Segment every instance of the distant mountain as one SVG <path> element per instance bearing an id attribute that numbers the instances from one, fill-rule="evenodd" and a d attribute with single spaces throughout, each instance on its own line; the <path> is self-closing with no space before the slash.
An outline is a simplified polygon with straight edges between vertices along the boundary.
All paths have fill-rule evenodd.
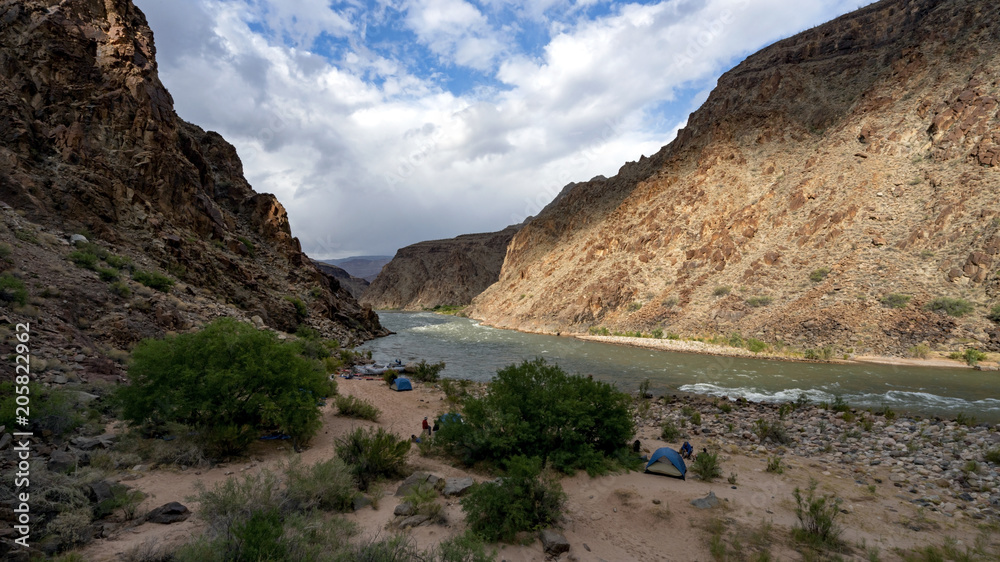
<path id="1" fill-rule="evenodd" d="M 381 271 L 383 267 L 392 260 L 392 256 L 351 256 L 353 257 L 329 260 L 324 260 L 326 263 L 340 267 L 355 277 L 361 278 L 369 282 L 373 281 Z"/>
<path id="2" fill-rule="evenodd" d="M 386 265 L 359 301 L 376 309 L 422 310 L 442 305 L 467 305 L 476 296 L 498 279 L 508 243 L 523 225 L 513 225 L 499 232 L 463 235 L 450 239 L 420 242 L 400 249 L 390 263 Z"/>
<path id="3" fill-rule="evenodd" d="M 359 299 L 370 284 L 367 280 L 354 276 L 342 268 L 322 261 L 313 260 L 313 264 L 322 272 L 330 277 L 334 278 L 340 286 L 347 290 L 355 299 Z"/>

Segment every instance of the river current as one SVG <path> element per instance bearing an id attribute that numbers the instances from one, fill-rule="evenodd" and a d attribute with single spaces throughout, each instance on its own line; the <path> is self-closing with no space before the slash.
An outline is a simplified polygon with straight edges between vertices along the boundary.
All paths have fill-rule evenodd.
<path id="1" fill-rule="evenodd" d="M 790 401 L 803 394 L 813 402 L 831 401 L 838 395 L 854 407 L 879 409 L 887 406 L 898 412 L 910 412 L 926 416 L 954 417 L 961 413 L 988 422 L 1000 422 L 1000 374 L 961 369 L 861 364 L 804 363 L 724 357 L 636 348 L 564 337 L 532 334 L 492 328 L 466 318 L 424 313 L 378 312 L 383 325 L 397 334 L 364 343 L 361 350 L 370 350 L 378 363 L 392 360 L 446 362 L 442 377 L 487 381 L 506 365 L 541 357 L 571 373 L 587 374 L 633 392 L 644 379 L 650 379 L 653 394 L 667 394 L 677 391 L 769 402 Z"/>

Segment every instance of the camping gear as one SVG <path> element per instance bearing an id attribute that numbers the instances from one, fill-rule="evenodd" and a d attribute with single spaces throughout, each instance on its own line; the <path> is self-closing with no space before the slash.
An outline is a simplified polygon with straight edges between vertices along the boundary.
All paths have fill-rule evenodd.
<path id="1" fill-rule="evenodd" d="M 463 423 L 463 419 L 461 415 L 457 413 L 446 413 L 439 416 L 438 421 L 442 426 L 451 423 Z"/>
<path id="2" fill-rule="evenodd" d="M 686 465 L 678 452 L 671 448 L 665 447 L 655 450 L 646 467 L 646 472 L 664 475 L 678 478 L 685 479 L 686 469 Z"/>
<path id="3" fill-rule="evenodd" d="M 412 384 L 410 380 L 406 377 L 397 377 L 390 386 L 391 389 L 397 391 L 407 391 L 412 390 Z"/>

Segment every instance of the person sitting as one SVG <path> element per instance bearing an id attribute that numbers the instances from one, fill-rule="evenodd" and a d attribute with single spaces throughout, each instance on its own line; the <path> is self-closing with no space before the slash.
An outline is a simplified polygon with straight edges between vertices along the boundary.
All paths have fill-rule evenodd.
<path id="1" fill-rule="evenodd" d="M 685 441 L 681 448 L 680 453 L 682 457 L 686 459 L 690 459 L 693 452 L 693 448 L 690 443 Z"/>
<path id="2" fill-rule="evenodd" d="M 633 444 L 632 447 L 634 453 L 639 453 L 641 449 L 641 445 L 640 440 L 636 439 Z"/>
<path id="3" fill-rule="evenodd" d="M 415 435 L 412 435 L 411 433 L 411 442 L 415 443 L 419 443 L 418 444 L 422 442 L 422 440 Z"/>

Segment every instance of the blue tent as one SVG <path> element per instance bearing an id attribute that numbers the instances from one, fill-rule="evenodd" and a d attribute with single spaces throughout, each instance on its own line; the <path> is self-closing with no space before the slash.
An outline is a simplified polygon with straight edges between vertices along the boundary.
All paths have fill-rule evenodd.
<path id="1" fill-rule="evenodd" d="M 461 415 L 457 413 L 446 413 L 441 415 L 438 419 L 439 423 L 443 425 L 451 423 L 464 423 Z"/>
<path id="2" fill-rule="evenodd" d="M 407 391 L 412 390 L 412 384 L 410 380 L 405 377 L 397 377 L 393 382 L 391 386 L 392 389 L 398 391 Z"/>
<path id="3" fill-rule="evenodd" d="M 686 465 L 678 452 L 668 447 L 663 447 L 655 451 L 651 457 L 646 467 L 646 472 L 660 474 L 685 479 L 686 469 Z"/>

